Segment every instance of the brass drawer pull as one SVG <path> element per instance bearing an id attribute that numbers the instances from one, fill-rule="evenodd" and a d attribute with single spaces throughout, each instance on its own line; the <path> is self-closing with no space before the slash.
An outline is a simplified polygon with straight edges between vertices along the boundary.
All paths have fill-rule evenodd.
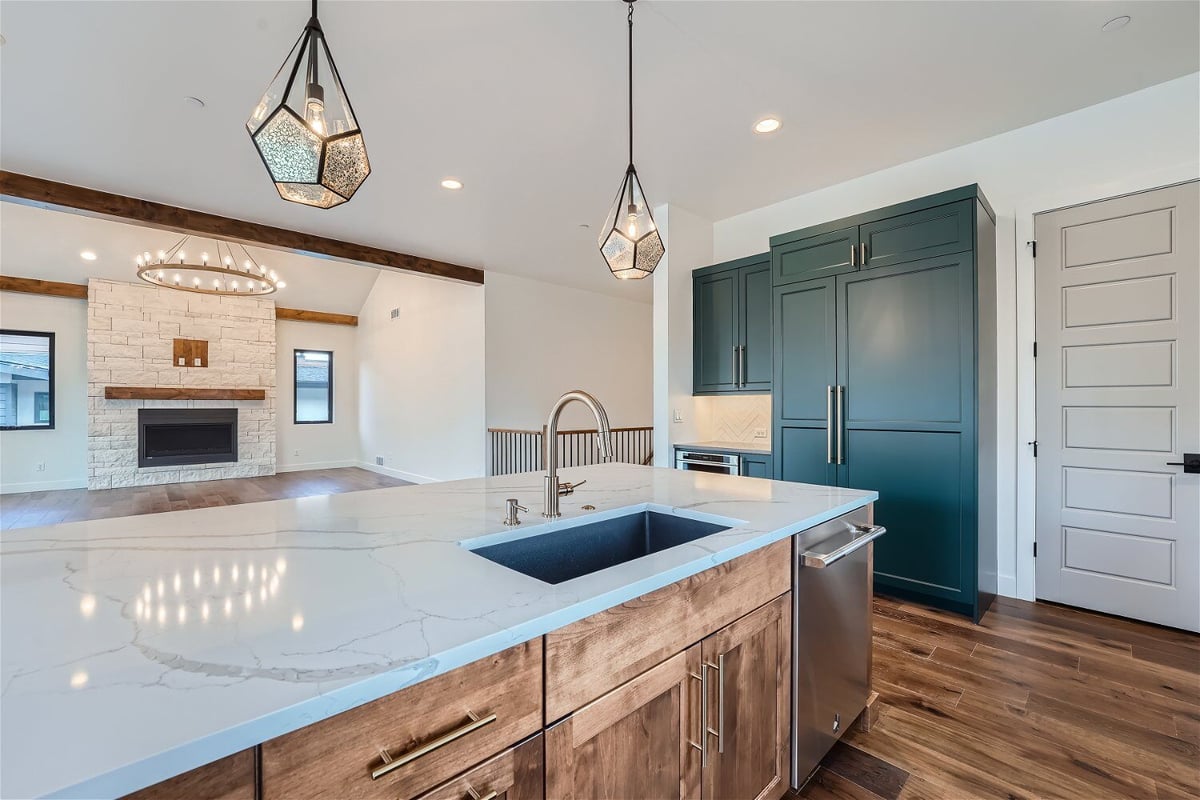
<path id="1" fill-rule="evenodd" d="M 495 800 L 498 796 L 498 791 L 492 791 L 485 795 L 481 795 L 472 787 L 468 783 L 467 790 L 470 800 Z"/>
<path id="2" fill-rule="evenodd" d="M 708 764 L 707 735 L 707 664 L 701 664 L 701 674 L 689 672 L 691 678 L 700 682 L 700 694 L 701 700 L 699 717 L 700 727 L 699 743 L 689 740 L 687 744 L 700 751 L 702 768 L 706 768 Z"/>
<path id="3" fill-rule="evenodd" d="M 481 718 L 468 710 L 469 722 L 418 747 L 398 757 L 393 759 L 386 749 L 380 751 L 383 762 L 380 766 L 373 769 L 371 775 L 373 781 L 417 759 L 497 720 L 497 716 L 493 713 Z"/>

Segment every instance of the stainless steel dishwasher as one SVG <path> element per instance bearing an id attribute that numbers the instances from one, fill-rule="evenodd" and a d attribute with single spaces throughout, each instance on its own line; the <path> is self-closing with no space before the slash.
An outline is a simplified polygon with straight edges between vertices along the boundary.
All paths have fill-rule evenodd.
<path id="1" fill-rule="evenodd" d="M 869 543 L 887 532 L 883 526 L 870 526 L 866 507 L 797 534 L 793 542 L 793 688 L 792 784 L 796 789 L 803 785 L 833 745 L 864 709 L 868 698 L 872 648 Z"/>

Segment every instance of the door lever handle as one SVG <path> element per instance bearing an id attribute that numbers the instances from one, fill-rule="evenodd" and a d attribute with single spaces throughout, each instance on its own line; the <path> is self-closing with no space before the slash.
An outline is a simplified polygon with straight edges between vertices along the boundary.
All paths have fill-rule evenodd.
<path id="1" fill-rule="evenodd" d="M 1181 462 L 1167 462 L 1167 466 L 1183 466 L 1185 474 L 1200 474 L 1200 454 L 1196 453 L 1185 453 Z"/>

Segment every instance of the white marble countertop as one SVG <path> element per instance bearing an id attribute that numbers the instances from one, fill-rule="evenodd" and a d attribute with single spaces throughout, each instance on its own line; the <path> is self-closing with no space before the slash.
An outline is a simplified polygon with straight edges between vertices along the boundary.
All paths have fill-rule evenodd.
<path id="1" fill-rule="evenodd" d="M 672 446 L 679 449 L 712 450 L 734 452 L 768 454 L 772 452 L 770 444 L 760 441 L 754 442 L 720 441 L 715 440 L 691 443 L 677 443 Z"/>
<path id="2" fill-rule="evenodd" d="M 550 525 L 646 503 L 739 520 L 730 530 L 554 586 L 503 568 L 458 545 L 461 540 L 508 531 L 501 523 L 504 498 L 517 497 L 532 509 L 518 533 L 540 524 L 542 474 L 534 473 L 4 531 L 0 540 L 0 797 L 116 797 L 285 733 L 538 636 L 876 500 L 877 493 L 618 464 L 562 470 L 562 479 L 589 482 L 562 501 L 563 519 Z"/>

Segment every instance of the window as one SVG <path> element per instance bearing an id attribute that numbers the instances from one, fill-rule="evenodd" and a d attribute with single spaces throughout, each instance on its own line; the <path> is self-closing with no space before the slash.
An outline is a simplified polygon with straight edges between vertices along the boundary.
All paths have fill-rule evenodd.
<path id="1" fill-rule="evenodd" d="M 54 334 L 13 330 L 0 330 L 0 429 L 52 429 L 54 425 Z"/>
<path id="2" fill-rule="evenodd" d="M 329 423 L 333 422 L 333 352 L 314 350 L 294 350 L 294 422 L 298 424 Z"/>

